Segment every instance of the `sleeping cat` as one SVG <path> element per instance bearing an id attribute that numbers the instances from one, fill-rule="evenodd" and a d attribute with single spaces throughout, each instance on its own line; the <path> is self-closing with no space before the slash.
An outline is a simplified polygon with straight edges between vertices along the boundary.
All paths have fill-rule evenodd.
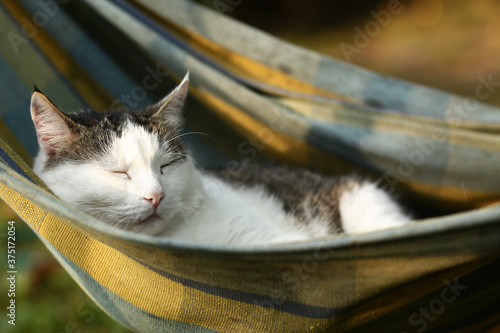
<path id="1" fill-rule="evenodd" d="M 144 110 L 95 112 L 90 110 L 65 115 L 36 88 L 31 101 L 31 115 L 36 128 L 40 151 L 34 162 L 34 170 L 57 196 L 79 209 L 113 226 L 140 233 L 170 237 L 191 242 L 236 245 L 267 244 L 308 240 L 341 232 L 357 233 L 384 229 L 406 224 L 409 220 L 389 195 L 372 183 L 353 177 L 328 177 L 304 170 L 285 167 L 242 166 L 238 169 L 224 170 L 199 170 L 181 139 L 180 130 L 183 124 L 181 110 L 188 91 L 188 76 L 165 98 Z"/>

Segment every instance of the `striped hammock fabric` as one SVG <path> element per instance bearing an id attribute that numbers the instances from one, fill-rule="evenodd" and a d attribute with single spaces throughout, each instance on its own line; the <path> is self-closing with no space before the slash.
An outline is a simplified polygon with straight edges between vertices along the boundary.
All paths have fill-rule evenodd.
<path id="1" fill-rule="evenodd" d="M 479 98 L 464 98 L 381 75 L 324 56 L 287 43 L 189 1 L 120 0 L 44 1 L 0 1 L 0 26 L 8 41 L 0 44 L 0 196 L 28 224 L 67 271 L 100 307 L 122 324 L 137 332 L 462 332 L 477 332 L 500 327 L 500 204 L 500 109 L 481 103 Z M 199 163 L 205 166 L 222 166 L 237 162 L 252 162 L 266 158 L 313 167 L 329 173 L 353 170 L 379 178 L 388 188 L 402 193 L 425 217 L 437 211 L 454 212 L 443 217 L 425 219 L 397 229 L 361 235 L 341 235 L 304 243 L 259 247 L 235 247 L 200 245 L 116 230 L 76 210 L 54 197 L 29 166 L 37 150 L 35 133 L 29 114 L 29 101 L 33 82 L 65 111 L 89 106 L 96 109 L 144 107 L 164 96 L 189 69 L 191 85 L 186 117 L 189 129 L 210 133 L 218 142 L 187 136 Z"/>

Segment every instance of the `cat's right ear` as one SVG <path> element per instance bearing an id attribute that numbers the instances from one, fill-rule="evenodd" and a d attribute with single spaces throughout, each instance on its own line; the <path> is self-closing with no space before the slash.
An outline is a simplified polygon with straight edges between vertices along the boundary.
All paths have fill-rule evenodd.
<path id="1" fill-rule="evenodd" d="M 31 100 L 31 105 L 30 109 L 33 122 L 35 126 L 39 145 L 49 157 L 56 154 L 62 147 L 72 141 L 74 137 L 74 135 L 70 127 L 71 122 L 35 85 Z"/>
<path id="2" fill-rule="evenodd" d="M 153 106 L 154 112 L 154 117 L 160 117 L 169 123 L 173 125 L 182 125 L 182 109 L 186 98 L 188 93 L 189 85 L 189 72 L 187 72 L 185 76 L 181 82 L 172 92 L 157 103 Z"/>

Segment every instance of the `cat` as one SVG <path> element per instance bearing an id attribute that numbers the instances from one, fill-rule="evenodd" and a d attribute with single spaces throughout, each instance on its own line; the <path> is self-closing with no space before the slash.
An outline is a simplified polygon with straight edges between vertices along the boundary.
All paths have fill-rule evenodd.
<path id="1" fill-rule="evenodd" d="M 411 220 L 389 195 L 373 183 L 354 176 L 332 177 L 297 168 L 282 166 L 269 167 L 246 165 L 228 170 L 200 170 L 181 139 L 181 129 L 183 125 L 182 110 L 188 91 L 188 73 L 180 84 L 169 94 L 157 103 L 142 110 L 125 111 L 113 110 L 98 112 L 87 110 L 66 114 L 59 110 L 45 95 L 35 88 L 31 101 L 31 114 L 35 127 L 40 151 L 34 162 L 34 170 L 53 192 L 58 197 L 84 212 L 113 226 L 135 232 L 168 237 L 190 242 L 232 245 L 255 245 L 305 241 L 342 232 L 355 233 L 375 231 L 407 224 Z"/>

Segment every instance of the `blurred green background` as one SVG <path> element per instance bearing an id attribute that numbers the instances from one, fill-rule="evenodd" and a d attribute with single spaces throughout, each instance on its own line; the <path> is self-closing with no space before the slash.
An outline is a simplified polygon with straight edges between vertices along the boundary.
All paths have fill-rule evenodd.
<path id="1" fill-rule="evenodd" d="M 199 0 L 203 4 L 291 42 L 381 73 L 423 84 L 465 96 L 473 95 L 480 77 L 491 77 L 493 81 L 500 81 L 500 65 L 497 56 L 500 52 L 500 40 L 497 36 L 500 8 L 495 0 L 466 1 L 462 0 L 401 0 L 401 10 L 385 18 L 377 31 L 375 23 L 388 9 L 389 1 L 365 1 L 347 2 L 320 0 L 312 2 L 285 0 L 266 1 L 260 0 L 244 0 L 230 2 L 238 5 L 222 7 L 215 5 L 225 1 Z M 5 310 L 1 310 L 0 332 L 129 332 L 102 312 L 84 293 L 55 260 L 44 246 L 31 231 L 4 203 L 0 201 L 0 243 L 6 254 L 7 221 L 16 221 L 16 261 L 17 269 L 16 304 L 17 314 L 15 327 L 8 324 Z M 0 294 L 0 308 L 5 309 L 8 300 L 6 279 L 2 278 Z M 500 93 L 497 89 L 486 102 L 500 106 Z M 4 254 L 0 262 L 3 271 L 7 271 L 7 259 Z M 355 47 L 356 51 L 349 54 L 345 52 L 347 46 Z M 360 31 L 369 36 L 360 39 Z"/>

